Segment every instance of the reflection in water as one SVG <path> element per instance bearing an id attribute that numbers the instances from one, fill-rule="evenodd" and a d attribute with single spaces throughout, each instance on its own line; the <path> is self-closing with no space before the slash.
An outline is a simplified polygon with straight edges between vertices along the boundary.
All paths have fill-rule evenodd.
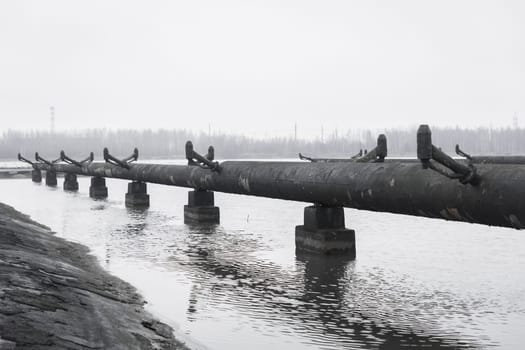
<path id="1" fill-rule="evenodd" d="M 148 208 L 126 208 L 128 216 L 128 221 L 123 224 L 122 227 L 118 227 L 109 233 L 111 240 L 125 246 L 129 246 L 136 245 L 138 249 L 145 246 L 146 241 L 144 239 L 145 231 L 147 227 L 147 220 Z M 111 261 L 112 250 L 117 251 L 122 251 L 118 246 L 112 246 L 111 244 L 107 244 L 105 248 L 105 260 L 106 266 L 109 266 Z"/>
<path id="2" fill-rule="evenodd" d="M 182 208 L 188 198 L 185 190 L 151 185 L 152 206 L 146 210 L 126 209 L 123 202 L 126 182 L 111 182 L 110 198 L 103 201 L 94 201 L 87 197 L 88 179 L 79 178 L 81 192 L 74 194 L 49 189 L 44 186 L 30 186 L 26 181 L 0 182 L 2 199 L 56 230 L 59 235 L 88 245 L 112 272 L 134 283 L 169 322 L 211 349 L 282 348 L 291 349 L 390 348 L 464 348 L 521 343 L 516 337 L 525 324 L 525 284 L 522 272 L 525 267 L 525 236 L 514 231 L 424 220 L 400 216 L 385 218 L 376 213 L 352 212 L 352 228 L 356 229 L 359 249 L 357 260 L 294 253 L 293 228 L 303 213 L 303 204 L 239 196 L 216 195 L 221 207 L 222 224 L 209 226 L 183 225 Z"/>
<path id="3" fill-rule="evenodd" d="M 474 347 L 471 345 L 463 344 L 453 337 L 427 334 L 423 328 L 417 333 L 413 330 L 395 327 L 390 322 L 395 322 L 396 315 L 390 315 L 389 324 L 382 320 L 378 320 L 378 315 L 358 309 L 359 301 L 347 298 L 346 286 L 355 282 L 352 277 L 355 261 L 335 256 L 320 256 L 297 253 L 297 262 L 304 266 L 304 292 L 302 300 L 308 312 L 301 314 L 310 318 L 305 324 L 321 323 L 323 334 L 329 334 L 339 341 L 348 343 L 359 344 L 363 347 L 394 349 L 405 347 L 434 347 L 442 348 Z M 378 307 L 380 307 L 380 300 L 378 300 Z M 311 330 L 315 330 L 317 326 Z"/>
<path id="4" fill-rule="evenodd" d="M 374 310 L 369 307 L 361 309 L 359 300 L 350 300 L 346 288 L 353 283 L 354 266 L 355 262 L 349 258 L 306 254 L 297 254 L 297 271 L 303 271 L 302 275 L 288 273 L 271 264 L 255 260 L 248 253 L 251 249 L 232 254 L 226 249 L 230 246 L 251 246 L 240 236 L 227 235 L 218 228 L 205 227 L 200 229 L 194 228 L 188 232 L 187 245 L 183 253 L 188 259 L 183 265 L 192 273 L 192 285 L 188 300 L 187 317 L 191 323 L 199 319 L 199 299 L 212 299 L 222 307 L 240 308 L 251 316 L 280 323 L 279 327 L 288 328 L 297 331 L 314 343 L 324 343 L 328 341 L 339 346 L 358 346 L 362 348 L 387 348 L 414 347 L 447 348 L 468 348 L 475 347 L 473 340 L 460 340 L 451 335 L 427 333 L 422 323 L 404 328 L 396 327 L 396 318 L 408 318 L 401 314 L 374 314 Z M 376 299 L 376 308 L 381 309 L 381 301 Z"/>

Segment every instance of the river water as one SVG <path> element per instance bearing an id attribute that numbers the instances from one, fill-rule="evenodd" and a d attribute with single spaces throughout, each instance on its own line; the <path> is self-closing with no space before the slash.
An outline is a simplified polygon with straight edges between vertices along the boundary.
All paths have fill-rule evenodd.
<path id="1" fill-rule="evenodd" d="M 79 193 L 67 193 L 61 189 L 62 179 L 56 189 L 32 183 L 30 179 L 0 179 L 0 201 L 13 206 L 53 229 L 60 236 L 89 246 L 105 268 L 136 286 L 148 302 L 147 309 L 176 329 L 176 334 L 196 349 L 394 349 L 405 346 L 444 348 L 522 348 L 525 325 L 525 232 L 508 229 L 405 216 L 345 209 L 346 226 L 356 231 L 357 257 L 355 261 L 338 258 L 296 255 L 294 244 L 294 226 L 302 223 L 304 203 L 216 193 L 215 200 L 221 211 L 221 224 L 217 226 L 188 226 L 183 223 L 183 206 L 187 201 L 187 189 L 148 184 L 152 207 L 143 211 L 126 209 L 124 203 L 127 181 L 108 179 L 109 196 L 107 200 L 93 200 L 88 197 L 89 178 L 79 178 Z"/>

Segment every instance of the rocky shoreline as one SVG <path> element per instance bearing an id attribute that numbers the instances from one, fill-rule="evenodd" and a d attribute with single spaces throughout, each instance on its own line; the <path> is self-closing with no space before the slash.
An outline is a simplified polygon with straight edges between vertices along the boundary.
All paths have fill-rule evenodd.
<path id="1" fill-rule="evenodd" d="M 143 309 L 144 301 L 131 285 L 111 275 L 103 269 L 85 246 L 56 237 L 51 230 L 12 208 L 0 203 L 0 350 L 15 349 L 187 349 L 181 341 L 176 340 L 170 327 L 156 320 Z"/>

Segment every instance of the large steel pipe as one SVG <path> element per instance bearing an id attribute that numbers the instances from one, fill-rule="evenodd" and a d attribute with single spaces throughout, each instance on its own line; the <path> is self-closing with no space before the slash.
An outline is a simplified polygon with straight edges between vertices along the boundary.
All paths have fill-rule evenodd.
<path id="1" fill-rule="evenodd" d="M 221 172 L 216 172 L 196 166 L 146 164 L 130 164 L 129 169 L 105 163 L 92 163 L 79 166 L 60 164 L 53 164 L 56 171 L 83 175 L 125 179 L 230 193 L 250 195 L 314 203 L 330 206 L 341 206 L 360 209 L 445 219 L 516 228 L 525 228 L 525 167 L 518 165 L 506 165 L 481 164 L 476 166 L 481 179 L 480 185 L 462 184 L 414 163 L 315 163 L 281 162 L 229 161 L 221 163 Z M 49 165 L 35 164 L 44 171 Z"/>

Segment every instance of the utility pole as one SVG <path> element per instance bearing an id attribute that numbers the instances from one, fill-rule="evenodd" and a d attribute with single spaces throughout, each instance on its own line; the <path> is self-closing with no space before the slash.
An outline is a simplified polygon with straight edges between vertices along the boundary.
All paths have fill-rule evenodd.
<path id="1" fill-rule="evenodd" d="M 54 134 L 55 132 L 55 108 L 54 106 L 50 106 L 50 128 L 51 134 Z"/>
<path id="2" fill-rule="evenodd" d="M 324 127 L 325 126 L 321 125 L 321 143 L 324 143 Z"/>
<path id="3" fill-rule="evenodd" d="M 295 122 L 294 127 L 294 140 L 296 143 L 297 139 L 297 122 Z"/>

